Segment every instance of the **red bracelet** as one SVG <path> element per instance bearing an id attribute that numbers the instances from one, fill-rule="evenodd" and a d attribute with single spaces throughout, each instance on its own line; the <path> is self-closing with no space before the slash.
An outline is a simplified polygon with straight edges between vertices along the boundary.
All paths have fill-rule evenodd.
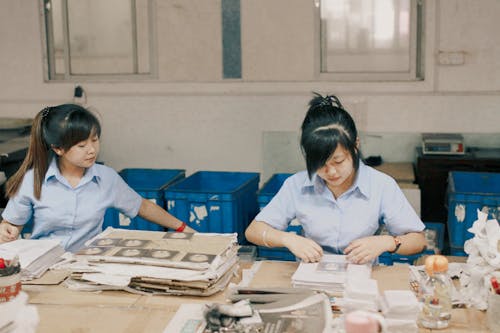
<path id="1" fill-rule="evenodd" d="M 183 232 L 187 225 L 185 225 L 187 224 L 183 222 L 182 225 L 175 230 L 177 232 Z"/>

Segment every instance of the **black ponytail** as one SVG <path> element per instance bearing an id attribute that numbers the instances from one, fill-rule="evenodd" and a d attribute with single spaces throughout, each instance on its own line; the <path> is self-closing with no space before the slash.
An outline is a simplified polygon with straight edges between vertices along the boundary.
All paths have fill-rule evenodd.
<path id="1" fill-rule="evenodd" d="M 358 133 L 353 119 L 350 115 L 344 108 L 339 99 L 334 95 L 329 95 L 323 96 L 315 92 L 314 96 L 309 103 L 309 107 L 301 127 L 301 148 L 304 155 L 309 176 L 310 177 L 327 162 L 339 144 L 349 152 L 353 160 L 355 170 L 359 169 L 359 161 L 360 155 L 357 145 Z"/>

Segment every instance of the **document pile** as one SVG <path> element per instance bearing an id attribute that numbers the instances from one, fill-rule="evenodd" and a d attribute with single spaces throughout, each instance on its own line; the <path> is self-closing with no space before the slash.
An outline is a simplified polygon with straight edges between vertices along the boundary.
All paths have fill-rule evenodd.
<path id="1" fill-rule="evenodd" d="M 342 303 L 342 308 L 344 313 L 356 310 L 361 310 L 377 312 L 379 307 L 378 305 L 379 299 L 378 288 L 378 284 L 376 280 L 370 278 L 371 274 L 371 266 L 365 265 L 359 265 L 349 264 L 347 270 L 345 288 Z"/>
<path id="2" fill-rule="evenodd" d="M 355 269 L 356 266 L 363 266 L 367 270 L 364 274 L 369 276 L 371 272 L 371 268 L 369 266 L 361 265 L 356 265 L 348 263 L 345 255 L 326 254 L 319 263 L 301 263 L 292 277 L 292 285 L 295 287 L 301 287 L 324 291 L 330 294 L 340 296 L 344 291 L 348 270 Z"/>
<path id="3" fill-rule="evenodd" d="M 188 233 L 129 230 L 109 228 L 86 243 L 86 247 L 82 249 L 66 262 L 57 266 L 57 268 L 69 270 L 71 274 L 69 279 L 65 283 L 70 289 L 87 290 L 121 289 L 139 293 L 208 296 L 225 288 L 237 269 L 237 239 L 235 234 Z"/>
<path id="4" fill-rule="evenodd" d="M 17 255 L 21 266 L 21 279 L 24 281 L 35 279 L 41 277 L 49 268 L 60 260 L 65 251 L 60 245 L 59 241 L 50 239 L 44 240 L 19 239 L 11 242 L 0 244 L 0 257 L 2 253 L 8 253 Z"/>
<path id="5" fill-rule="evenodd" d="M 385 322 L 388 332 L 418 332 L 418 327 L 416 323 L 420 310 L 419 303 L 414 293 L 409 290 L 386 290 L 383 294 L 380 304 L 382 312 L 385 318 Z"/>

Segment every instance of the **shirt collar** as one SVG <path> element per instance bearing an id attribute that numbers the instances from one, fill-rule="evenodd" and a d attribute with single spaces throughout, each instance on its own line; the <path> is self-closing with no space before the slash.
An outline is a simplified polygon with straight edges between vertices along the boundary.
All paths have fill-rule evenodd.
<path id="1" fill-rule="evenodd" d="M 367 198 L 369 198 L 370 188 L 370 184 L 367 166 L 360 160 L 358 169 L 355 179 L 351 188 L 346 191 L 345 193 L 357 190 L 363 195 Z M 311 178 L 307 177 L 306 178 L 303 185 L 303 190 L 313 190 L 318 193 L 321 193 L 325 190 L 326 186 L 325 182 L 315 173 L 314 173 Z"/>
<path id="2" fill-rule="evenodd" d="M 53 157 L 51 161 L 45 175 L 45 182 L 52 178 L 54 178 L 63 183 L 63 178 L 57 165 L 57 158 Z M 84 177 L 83 177 L 85 181 L 81 183 L 85 183 L 91 180 L 97 183 L 100 181 L 101 177 L 99 170 L 94 163 L 91 167 L 86 170 Z"/>
<path id="3" fill-rule="evenodd" d="M 370 196 L 370 182 L 368 170 L 368 166 L 367 166 L 360 160 L 358 169 L 355 180 L 352 187 L 353 189 L 357 188 L 360 192 L 363 195 L 367 198 L 371 197 Z"/>

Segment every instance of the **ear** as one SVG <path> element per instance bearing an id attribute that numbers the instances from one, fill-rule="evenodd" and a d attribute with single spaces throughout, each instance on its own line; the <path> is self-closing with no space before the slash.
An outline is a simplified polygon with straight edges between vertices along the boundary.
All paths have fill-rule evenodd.
<path id="1" fill-rule="evenodd" d="M 53 145 L 51 145 L 51 149 L 57 154 L 55 155 L 62 156 L 64 152 L 64 150 L 62 148 L 56 147 Z"/>
<path id="2" fill-rule="evenodd" d="M 359 150 L 360 146 L 360 141 L 359 137 L 357 138 L 356 139 L 356 149 Z"/>

